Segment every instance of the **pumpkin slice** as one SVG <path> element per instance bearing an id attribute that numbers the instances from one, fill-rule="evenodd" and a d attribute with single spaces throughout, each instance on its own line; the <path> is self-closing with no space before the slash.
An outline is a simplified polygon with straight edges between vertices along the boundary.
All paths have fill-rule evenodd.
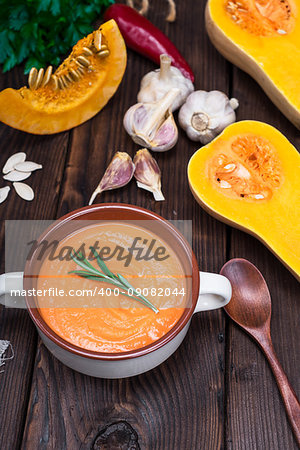
<path id="1" fill-rule="evenodd" d="M 212 42 L 223 56 L 253 77 L 260 85 L 273 102 L 281 111 L 296 127 L 300 129 L 300 20 L 299 3 L 295 0 L 209 0 L 206 7 L 205 19 L 207 31 Z"/>
<path id="2" fill-rule="evenodd" d="M 243 121 L 234 123 L 226 128 L 223 133 L 210 143 L 196 152 L 191 158 L 188 167 L 188 177 L 191 190 L 195 198 L 206 211 L 222 221 L 247 232 L 259 238 L 288 268 L 300 280 L 300 184 L 299 180 L 300 166 L 300 155 L 290 142 L 274 127 L 260 122 L 252 121 Z"/>
<path id="3" fill-rule="evenodd" d="M 0 93 L 0 120 L 12 127 L 34 134 L 53 134 L 72 128 L 86 121 L 98 113 L 115 93 L 122 79 L 126 66 L 126 48 L 122 37 L 117 25 L 113 19 L 102 25 L 99 29 L 77 42 L 71 53 L 57 69 L 54 74 L 49 77 L 50 68 L 45 73 L 41 69 L 38 75 L 34 69 L 30 72 L 29 81 L 31 88 L 23 87 L 18 90 L 8 88 Z"/>

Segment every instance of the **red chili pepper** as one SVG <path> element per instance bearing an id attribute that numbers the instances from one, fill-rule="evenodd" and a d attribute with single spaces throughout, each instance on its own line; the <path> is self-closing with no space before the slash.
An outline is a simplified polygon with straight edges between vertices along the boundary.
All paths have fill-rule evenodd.
<path id="1" fill-rule="evenodd" d="M 189 78 L 193 83 L 194 79 L 194 75 L 190 67 L 183 57 L 172 42 L 167 37 L 163 32 L 156 27 L 147 19 L 138 13 L 135 9 L 123 4 L 114 4 L 106 10 L 104 17 L 107 20 L 114 19 L 118 25 L 121 33 L 128 47 L 145 56 L 159 65 L 160 63 L 160 55 L 165 54 L 169 55 L 172 61 L 172 64 L 180 70 L 186 78 Z"/>

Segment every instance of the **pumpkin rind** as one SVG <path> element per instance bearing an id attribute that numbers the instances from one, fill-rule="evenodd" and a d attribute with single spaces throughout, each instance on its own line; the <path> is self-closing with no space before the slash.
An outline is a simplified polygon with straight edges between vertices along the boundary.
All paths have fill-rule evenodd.
<path id="1" fill-rule="evenodd" d="M 110 20 L 100 27 L 103 38 L 108 45 L 109 55 L 102 59 L 94 53 L 90 58 L 92 70 L 85 70 L 79 81 L 74 81 L 63 89 L 55 90 L 51 81 L 44 87 L 34 90 L 24 87 L 18 90 L 8 88 L 0 93 L 0 120 L 10 126 L 23 131 L 35 134 L 52 134 L 67 130 L 83 123 L 98 113 L 115 93 L 122 79 L 126 66 L 126 47 L 117 25 L 114 20 Z M 79 54 L 82 50 L 92 39 L 93 33 L 78 42 L 73 48 L 72 53 L 58 68 L 54 74 L 61 74 L 70 63 L 70 57 Z"/>
<path id="2" fill-rule="evenodd" d="M 288 0 L 291 6 L 290 17 L 290 28 L 285 24 L 285 30 L 279 29 L 277 33 L 262 32 L 258 35 L 249 30 L 242 28 L 237 21 L 234 21 L 226 9 L 226 3 L 234 4 L 234 2 L 221 0 L 209 0 L 206 6 L 205 17 L 207 32 L 213 44 L 222 55 L 231 62 L 246 72 L 255 79 L 277 107 L 299 130 L 300 128 L 300 49 L 299 45 L 300 39 L 300 20 L 299 7 L 294 0 Z M 246 2 L 256 3 L 252 0 L 242 0 Z"/>
<path id="3" fill-rule="evenodd" d="M 296 277 L 300 280 L 300 184 L 299 180 L 300 166 L 300 156 L 295 148 L 278 130 L 271 126 L 258 121 L 241 121 L 233 124 L 226 128 L 223 133 L 210 143 L 194 153 L 190 160 L 188 167 L 188 176 L 190 188 L 195 198 L 206 211 L 218 219 L 232 226 L 243 230 L 253 235 L 263 242 L 288 268 Z M 269 143 L 275 151 L 274 155 L 276 171 L 274 183 L 268 183 L 273 194 L 261 200 L 249 199 L 228 194 L 228 190 L 219 188 L 212 178 L 210 167 L 213 160 L 220 154 L 226 155 L 232 142 L 238 138 L 249 135 L 258 137 Z"/>

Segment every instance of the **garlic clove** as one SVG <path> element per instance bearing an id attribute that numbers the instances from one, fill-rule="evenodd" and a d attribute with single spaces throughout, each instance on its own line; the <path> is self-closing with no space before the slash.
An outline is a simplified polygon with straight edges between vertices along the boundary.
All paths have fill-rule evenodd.
<path id="1" fill-rule="evenodd" d="M 123 123 L 125 128 L 128 133 L 137 144 L 142 145 L 154 151 L 166 151 L 173 147 L 177 141 L 178 131 L 170 109 L 172 103 L 179 93 L 179 89 L 171 89 L 162 99 L 154 103 L 139 103 L 131 107 L 125 114 Z M 170 140 L 162 139 L 163 134 Z M 156 138 L 158 139 L 156 143 Z"/>
<path id="2" fill-rule="evenodd" d="M 134 176 L 137 182 L 137 186 L 153 193 L 153 195 L 156 201 L 160 201 L 165 200 L 161 190 L 161 172 L 157 163 L 148 150 L 145 148 L 136 152 L 136 154 L 133 161 L 135 165 L 135 169 Z"/>
<path id="3" fill-rule="evenodd" d="M 105 172 L 97 187 L 93 193 L 89 201 L 89 205 L 91 205 L 98 194 L 104 191 L 119 188 L 124 186 L 129 183 L 133 176 L 135 168 L 134 164 L 130 156 L 125 152 L 117 152 L 110 163 Z"/>
<path id="4" fill-rule="evenodd" d="M 22 181 L 30 177 L 31 176 L 31 172 L 20 172 L 16 170 L 12 170 L 14 171 L 11 171 L 7 174 L 3 176 L 3 179 L 8 181 L 15 182 Z"/>
<path id="5" fill-rule="evenodd" d="M 217 129 L 220 125 L 220 118 L 218 117 L 211 117 L 210 119 L 209 117 L 208 124 L 208 128 L 212 130 L 213 130 Z"/>
<path id="6" fill-rule="evenodd" d="M 177 142 L 178 138 L 178 130 L 174 120 L 173 115 L 170 115 L 161 126 L 157 131 L 153 138 L 152 147 L 152 151 L 165 151 L 174 147 Z"/>
<path id="7" fill-rule="evenodd" d="M 18 152 L 9 157 L 4 166 L 2 170 L 3 174 L 6 174 L 13 170 L 15 165 L 19 163 L 24 162 L 26 158 L 26 154 L 23 152 Z"/>
<path id="8" fill-rule="evenodd" d="M 206 113 L 210 116 L 218 115 L 225 110 L 226 105 L 228 102 L 228 97 L 222 92 L 216 90 L 212 90 L 214 91 L 206 92 L 206 97 L 204 103 L 204 109 Z"/>
<path id="9" fill-rule="evenodd" d="M 31 172 L 40 169 L 42 169 L 42 165 L 36 163 L 31 161 L 25 161 L 23 162 L 17 163 L 14 167 L 15 170 L 22 172 Z"/>
<path id="10" fill-rule="evenodd" d="M 6 199 L 9 193 L 10 189 L 10 187 L 8 186 L 4 186 L 6 187 L 0 188 L 0 203 L 3 203 Z"/>

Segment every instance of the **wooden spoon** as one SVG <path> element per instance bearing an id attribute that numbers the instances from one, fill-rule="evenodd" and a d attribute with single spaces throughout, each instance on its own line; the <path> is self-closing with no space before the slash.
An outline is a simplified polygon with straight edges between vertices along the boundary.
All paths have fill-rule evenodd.
<path id="1" fill-rule="evenodd" d="M 253 337 L 260 346 L 267 358 L 272 370 L 282 397 L 284 404 L 290 423 L 299 446 L 300 446 L 300 404 L 293 389 L 290 384 L 278 360 L 273 347 L 270 332 L 271 306 L 271 297 L 266 283 L 262 275 L 254 265 L 245 259 L 232 259 L 223 266 L 220 273 L 225 276 L 230 280 L 232 287 L 232 299 L 224 308 L 227 313 L 233 320 Z"/>

